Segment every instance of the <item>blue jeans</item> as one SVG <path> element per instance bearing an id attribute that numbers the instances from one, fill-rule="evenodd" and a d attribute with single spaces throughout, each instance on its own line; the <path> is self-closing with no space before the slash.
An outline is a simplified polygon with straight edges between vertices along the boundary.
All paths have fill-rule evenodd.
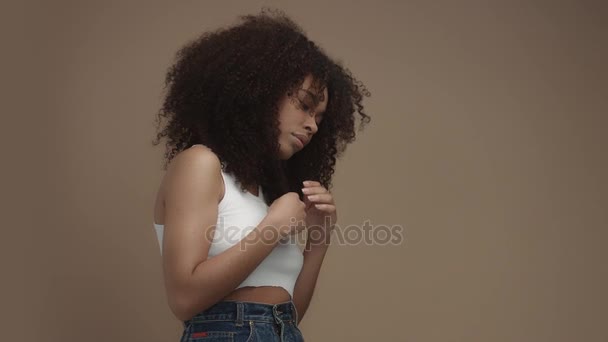
<path id="1" fill-rule="evenodd" d="M 251 341 L 274 342 L 303 342 L 304 338 L 297 325 L 297 312 L 292 300 L 277 304 L 225 300 L 217 303 L 184 322 L 184 330 L 180 342 L 210 341 L 221 342 L 247 342 Z"/>

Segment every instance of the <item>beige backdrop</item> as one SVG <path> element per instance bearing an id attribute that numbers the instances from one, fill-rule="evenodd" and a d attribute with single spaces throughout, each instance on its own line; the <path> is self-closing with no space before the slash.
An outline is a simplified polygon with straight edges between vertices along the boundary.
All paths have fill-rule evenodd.
<path id="1" fill-rule="evenodd" d="M 307 341 L 569 341 L 607 341 L 608 237 L 607 69 L 608 51 L 606 44 L 608 13 L 600 1 L 423 1 L 409 2 L 387 1 L 240 1 L 29 1 L 2 5 L 2 168 L 3 172 L 2 289 L 0 341 L 178 341 L 182 327 L 167 307 L 163 286 L 159 251 L 152 223 L 153 200 L 161 177 L 162 148 L 151 148 L 164 74 L 178 48 L 203 31 L 236 22 L 237 15 L 257 12 L 263 4 L 282 7 L 331 55 L 343 61 L 372 93 L 365 105 L 373 121 L 338 163 L 334 190 L 341 224 L 402 225 L 405 240 L 399 245 L 335 245 L 328 251 L 313 301 L 301 325 Z"/>

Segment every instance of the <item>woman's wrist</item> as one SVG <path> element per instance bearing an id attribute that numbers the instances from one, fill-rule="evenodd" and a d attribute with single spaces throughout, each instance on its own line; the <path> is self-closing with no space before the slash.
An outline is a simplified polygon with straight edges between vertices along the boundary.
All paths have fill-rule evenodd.
<path id="1" fill-rule="evenodd" d="M 307 229 L 307 248 L 327 248 L 331 241 L 331 233 L 333 232 L 333 228 L 327 229 L 325 228 L 315 227 Z"/>

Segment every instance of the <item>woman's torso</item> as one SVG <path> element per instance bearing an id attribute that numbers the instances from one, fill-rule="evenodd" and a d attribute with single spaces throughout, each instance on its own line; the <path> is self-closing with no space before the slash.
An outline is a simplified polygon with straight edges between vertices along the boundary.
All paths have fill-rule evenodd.
<path id="1" fill-rule="evenodd" d="M 263 303 L 274 304 L 285 302 L 291 300 L 290 294 L 283 287 L 269 286 L 249 286 L 236 289 L 221 300 L 228 300 L 247 301 Z M 164 211 L 165 206 L 164 193 L 164 182 L 163 180 L 157 193 L 154 209 L 154 222 L 160 224 L 164 224 Z M 248 189 L 249 192 L 256 196 L 258 191 L 256 187 L 256 190 Z M 223 198 L 225 189 L 222 186 L 222 193 L 220 198 Z"/>

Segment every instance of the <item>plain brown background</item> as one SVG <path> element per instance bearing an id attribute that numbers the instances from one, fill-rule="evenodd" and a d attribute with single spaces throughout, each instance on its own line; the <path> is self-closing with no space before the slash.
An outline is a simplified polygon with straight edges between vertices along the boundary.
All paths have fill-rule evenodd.
<path id="1" fill-rule="evenodd" d="M 275 5 L 291 15 L 320 46 L 351 69 L 373 94 L 364 103 L 373 120 L 338 163 L 333 188 L 342 225 L 364 223 L 404 226 L 405 241 L 397 246 L 332 246 L 327 254 L 313 301 L 301 325 L 307 341 L 607 341 L 608 237 L 607 69 L 608 51 L 606 44 L 608 13 L 601 1 L 314 1 L 16 1 L 2 4 L 2 199 L 2 286 L 0 341 L 178 341 L 182 328 L 166 306 L 158 247 L 152 223 L 153 200 L 162 174 L 162 147 L 153 148 L 154 118 L 161 101 L 163 76 L 179 46 L 206 30 L 235 23 L 238 15 L 258 12 L 262 5 Z"/>

